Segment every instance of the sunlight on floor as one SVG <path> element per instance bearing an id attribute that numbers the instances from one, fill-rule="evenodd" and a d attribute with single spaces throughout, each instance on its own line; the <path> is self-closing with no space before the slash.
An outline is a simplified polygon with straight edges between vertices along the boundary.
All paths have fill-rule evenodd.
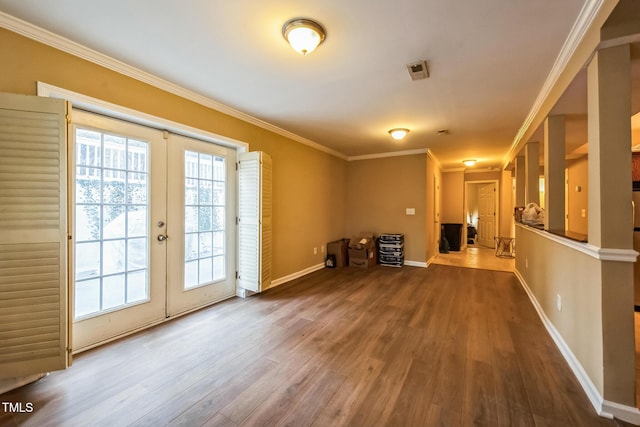
<path id="1" fill-rule="evenodd" d="M 451 251 L 447 254 L 439 253 L 433 261 L 434 264 L 448 265 L 462 267 L 491 270 L 514 272 L 515 260 L 512 258 L 506 258 L 496 257 L 494 249 L 478 247 L 468 247 L 459 251 Z"/>

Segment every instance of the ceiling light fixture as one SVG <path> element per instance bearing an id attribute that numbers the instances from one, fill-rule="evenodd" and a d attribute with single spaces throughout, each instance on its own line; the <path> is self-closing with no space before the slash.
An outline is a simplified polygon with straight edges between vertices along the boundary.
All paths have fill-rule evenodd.
<path id="1" fill-rule="evenodd" d="M 473 166 L 476 162 L 476 160 L 474 159 L 469 159 L 467 160 L 463 160 L 464 165 L 468 167 L 469 167 Z"/>
<path id="2" fill-rule="evenodd" d="M 325 39 L 326 33 L 323 27 L 317 22 L 309 19 L 301 18 L 295 18 L 286 22 L 282 28 L 282 32 L 283 36 L 295 51 L 303 55 L 310 53 L 316 49 Z"/>
<path id="3" fill-rule="evenodd" d="M 394 140 L 401 140 L 408 134 L 409 130 L 410 129 L 402 128 L 395 128 L 388 131 L 388 132 Z"/>

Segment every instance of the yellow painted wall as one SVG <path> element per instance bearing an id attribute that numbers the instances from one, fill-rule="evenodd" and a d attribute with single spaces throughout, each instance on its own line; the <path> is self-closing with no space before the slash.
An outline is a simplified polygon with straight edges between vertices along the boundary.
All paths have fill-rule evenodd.
<path id="1" fill-rule="evenodd" d="M 569 226 L 568 230 L 574 232 L 584 234 L 588 233 L 588 164 L 587 156 L 583 158 L 567 162 L 568 176 L 568 192 L 566 196 L 568 197 L 568 220 Z M 580 216 L 583 209 L 585 210 L 585 217 Z M 580 191 L 576 190 L 579 185 Z"/>
<path id="2" fill-rule="evenodd" d="M 603 357 L 604 344 L 602 335 L 603 325 L 602 311 L 601 264 L 599 260 L 553 241 L 524 226 L 516 225 L 516 269 L 531 290 L 547 317 L 560 334 L 589 376 L 602 396 L 604 390 Z M 562 296 L 562 310 L 558 312 L 556 305 L 557 295 Z"/>
<path id="3" fill-rule="evenodd" d="M 455 172 L 443 172 L 441 184 L 441 223 L 454 223 L 467 224 L 464 215 L 464 171 L 457 171 Z"/>
<path id="4" fill-rule="evenodd" d="M 347 176 L 346 229 L 349 237 L 364 231 L 374 232 L 376 235 L 382 233 L 401 233 L 405 235 L 405 260 L 426 262 L 427 191 L 426 186 L 427 166 L 426 153 L 416 155 L 354 161 L 348 163 Z M 406 208 L 415 208 L 415 215 L 406 215 Z"/>
<path id="5" fill-rule="evenodd" d="M 274 220 L 273 278 L 277 279 L 323 262 L 324 257 L 319 248 L 327 242 L 342 237 L 345 233 L 345 214 L 347 162 L 274 133 L 104 68 L 92 63 L 16 34 L 0 28 L 0 62 L 3 68 L 0 78 L 0 92 L 5 92 L 32 95 L 36 95 L 36 82 L 40 81 L 142 112 L 249 143 L 250 151 L 263 150 L 272 157 L 274 169 L 273 180 Z M 313 254 L 313 247 L 318 247 L 318 255 Z"/>

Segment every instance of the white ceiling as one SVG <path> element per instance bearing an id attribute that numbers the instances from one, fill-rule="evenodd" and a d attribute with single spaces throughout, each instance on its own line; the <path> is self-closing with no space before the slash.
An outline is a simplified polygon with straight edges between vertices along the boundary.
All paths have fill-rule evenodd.
<path id="1" fill-rule="evenodd" d="M 325 0 L 321 1 L 265 0 L 121 0 L 99 1 L 73 0 L 0 0 L 0 10 L 243 112 L 349 156 L 355 156 L 429 147 L 445 168 L 459 168 L 465 158 L 478 158 L 478 168 L 498 167 L 533 104 L 586 0 L 495 0 L 473 1 L 429 0 Z M 292 17 L 311 17 L 326 26 L 327 40 L 309 56 L 298 55 L 283 40 L 280 27 Z M 430 79 L 411 82 L 405 65 L 423 59 L 429 63 Z M 404 142 L 394 142 L 386 132 L 392 127 L 406 127 L 412 130 Z M 449 136 L 437 136 L 439 129 L 449 129 Z"/>

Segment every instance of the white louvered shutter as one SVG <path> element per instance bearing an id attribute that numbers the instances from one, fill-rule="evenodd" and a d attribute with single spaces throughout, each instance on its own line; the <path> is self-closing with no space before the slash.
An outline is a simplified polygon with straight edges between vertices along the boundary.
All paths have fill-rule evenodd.
<path id="1" fill-rule="evenodd" d="M 268 288 L 271 282 L 272 223 L 272 165 L 271 158 L 262 152 L 239 153 L 238 160 L 238 184 L 239 188 L 238 229 L 238 285 L 243 288 L 255 292 L 260 292 Z"/>
<path id="2" fill-rule="evenodd" d="M 68 316 L 67 305 L 67 224 L 66 101 L 57 99 L 7 94 L 0 94 L 0 380 L 67 368 Z"/>

